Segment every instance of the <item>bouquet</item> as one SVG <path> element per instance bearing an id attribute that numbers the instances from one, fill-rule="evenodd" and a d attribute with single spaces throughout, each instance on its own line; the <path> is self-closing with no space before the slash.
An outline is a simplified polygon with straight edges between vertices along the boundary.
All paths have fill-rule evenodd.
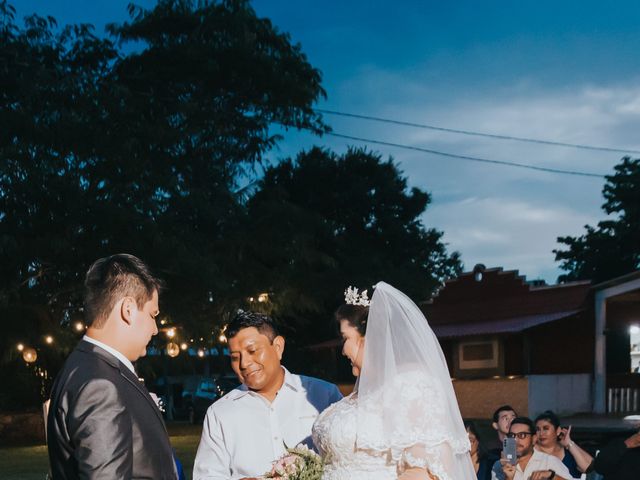
<path id="1" fill-rule="evenodd" d="M 297 480 L 321 480 L 323 469 L 323 462 L 320 456 L 316 452 L 301 444 L 294 448 L 287 448 L 286 453 L 281 457 L 275 461 L 270 471 L 264 475 L 264 479 Z"/>

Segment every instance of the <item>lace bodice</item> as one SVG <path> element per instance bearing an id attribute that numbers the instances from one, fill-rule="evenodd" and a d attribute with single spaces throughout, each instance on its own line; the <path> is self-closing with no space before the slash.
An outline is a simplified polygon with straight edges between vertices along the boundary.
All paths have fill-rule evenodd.
<path id="1" fill-rule="evenodd" d="M 348 479 L 377 480 L 396 479 L 406 468 L 415 467 L 427 469 L 440 480 L 476 480 L 468 452 L 469 442 L 466 433 L 460 437 L 446 428 L 443 420 L 449 414 L 434 383 L 428 379 L 411 373 L 405 373 L 397 377 L 389 388 L 379 393 L 358 408 L 358 398 L 353 394 L 328 408 L 319 416 L 313 428 L 313 439 L 325 461 L 325 474 L 322 480 L 344 480 Z M 396 424 L 390 448 L 385 448 L 377 440 L 383 437 L 382 432 L 390 427 L 385 424 L 385 413 L 381 406 L 383 395 L 391 396 L 389 400 L 394 406 Z M 365 426 L 360 433 L 364 438 L 357 439 L 357 427 L 358 417 Z M 373 446 L 368 448 L 361 448 L 364 444 Z"/>
<path id="2" fill-rule="evenodd" d="M 376 480 L 397 479 L 396 463 L 387 455 L 382 455 L 375 452 L 356 449 L 356 404 L 357 400 L 353 395 L 347 397 L 327 408 L 317 419 L 313 428 L 313 438 L 316 446 L 325 460 L 325 472 L 322 480 Z M 376 418 L 371 419 L 375 422 Z"/>

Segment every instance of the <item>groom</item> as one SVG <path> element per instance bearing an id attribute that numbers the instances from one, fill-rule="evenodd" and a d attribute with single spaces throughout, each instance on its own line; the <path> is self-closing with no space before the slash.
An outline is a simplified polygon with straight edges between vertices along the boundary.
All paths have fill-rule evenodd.
<path id="1" fill-rule="evenodd" d="M 280 365 L 285 343 L 269 316 L 256 313 L 240 311 L 226 329 L 231 359 L 231 365 L 243 385 L 232 391 L 209 407 L 204 422 L 201 439 L 195 461 L 193 480 L 218 479 L 235 479 L 260 477 L 271 468 L 272 463 L 285 452 L 285 446 L 294 447 L 301 442 L 312 446 L 311 429 L 318 414 L 342 397 L 336 386 L 318 379 L 293 374 Z"/>
<path id="2" fill-rule="evenodd" d="M 135 372 L 132 362 L 146 354 L 146 346 L 152 336 L 157 334 L 158 294 L 160 283 L 141 260 L 131 255 L 119 254 L 97 260 L 86 273 L 84 303 L 88 328 L 85 336 L 68 358 L 53 387 L 47 425 L 49 457 L 53 479 L 148 479 L 175 480 L 177 476 L 168 436 L 159 410 Z"/>

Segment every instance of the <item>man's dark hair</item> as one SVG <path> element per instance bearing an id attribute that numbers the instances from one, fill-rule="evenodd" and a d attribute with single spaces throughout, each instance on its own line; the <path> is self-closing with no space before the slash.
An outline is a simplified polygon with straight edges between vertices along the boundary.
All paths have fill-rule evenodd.
<path id="1" fill-rule="evenodd" d="M 147 265 L 135 256 L 127 254 L 117 254 L 108 257 L 102 258 L 94 262 L 86 273 L 84 288 L 84 298 L 85 320 L 88 326 L 99 328 L 103 326 L 117 301 L 127 296 L 134 298 L 139 309 L 152 298 L 154 291 L 160 291 L 162 287 L 162 281 L 154 276 Z"/>
<path id="2" fill-rule="evenodd" d="M 499 419 L 501 413 L 505 411 L 512 411 L 517 415 L 516 410 L 515 412 L 514 408 L 509 405 L 504 405 L 502 406 L 501 406 L 494 412 L 493 417 L 493 422 L 497 423 Z"/>
<path id="3" fill-rule="evenodd" d="M 510 427 L 510 432 L 513 425 L 520 424 L 527 425 L 529 428 L 529 433 L 534 434 L 536 433 L 536 431 L 534 423 L 530 418 L 526 417 L 517 417 L 511 422 Z"/>
<path id="4" fill-rule="evenodd" d="M 254 327 L 262 334 L 269 338 L 271 342 L 279 335 L 278 329 L 272 319 L 267 315 L 249 311 L 239 310 L 226 328 L 225 333 L 227 339 L 231 339 L 237 335 L 240 330 L 247 328 Z"/>

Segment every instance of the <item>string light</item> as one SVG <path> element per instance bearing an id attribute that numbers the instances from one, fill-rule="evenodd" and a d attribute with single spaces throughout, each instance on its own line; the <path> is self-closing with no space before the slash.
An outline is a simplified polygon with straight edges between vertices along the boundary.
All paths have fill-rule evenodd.
<path id="1" fill-rule="evenodd" d="M 79 321 L 75 323 L 75 330 L 79 332 L 83 331 L 85 328 L 84 324 L 81 322 Z"/>
<path id="2" fill-rule="evenodd" d="M 25 347 L 24 346 L 22 343 L 18 343 L 16 348 L 17 348 L 18 351 L 21 352 L 23 351 Z"/>
<path id="3" fill-rule="evenodd" d="M 171 342 L 167 344 L 166 350 L 167 354 L 171 357 L 175 357 L 180 353 L 180 349 L 178 345 L 172 342 Z"/>
<path id="4" fill-rule="evenodd" d="M 45 338 L 45 342 L 50 345 L 52 344 L 54 340 L 52 336 L 51 335 L 47 335 Z"/>
<path id="5" fill-rule="evenodd" d="M 37 354 L 36 350 L 30 347 L 26 347 L 23 351 L 23 355 L 22 355 L 25 362 L 30 363 L 31 363 L 35 362 L 37 358 Z"/>
<path id="6" fill-rule="evenodd" d="M 175 328 L 171 328 L 166 331 L 166 333 L 167 337 L 171 339 L 175 337 L 176 332 Z"/>
<path id="7" fill-rule="evenodd" d="M 203 349 L 198 349 L 197 355 L 199 356 L 197 357 L 203 358 L 205 355 L 205 353 Z"/>
<path id="8" fill-rule="evenodd" d="M 188 348 L 188 344 L 186 343 L 182 343 L 180 346 L 180 348 L 184 351 L 186 351 Z"/>
<path id="9" fill-rule="evenodd" d="M 221 331 L 221 333 L 219 337 L 218 336 L 219 341 L 223 343 L 227 343 L 227 338 L 225 334 L 226 330 L 228 325 L 224 325 Z"/>

